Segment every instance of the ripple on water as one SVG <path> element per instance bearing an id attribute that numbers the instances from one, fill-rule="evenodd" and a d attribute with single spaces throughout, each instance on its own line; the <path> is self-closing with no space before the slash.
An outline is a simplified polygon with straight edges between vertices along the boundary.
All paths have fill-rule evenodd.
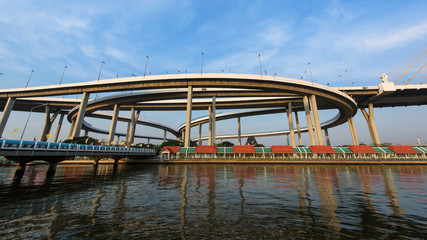
<path id="1" fill-rule="evenodd" d="M 120 165 L 117 169 L 101 164 L 98 169 L 82 165 L 59 166 L 53 179 L 45 176 L 46 166 L 29 166 L 21 182 L 13 181 L 14 168 L 0 168 L 0 230 L 4 239 L 31 238 L 84 239 L 88 238 L 139 239 L 143 238 L 182 239 L 206 239 L 255 238 L 259 239 L 306 238 L 421 238 L 426 231 L 427 221 L 427 187 L 426 167 L 414 166 L 347 166 L 225 165 L 158 165 L 130 166 Z"/>

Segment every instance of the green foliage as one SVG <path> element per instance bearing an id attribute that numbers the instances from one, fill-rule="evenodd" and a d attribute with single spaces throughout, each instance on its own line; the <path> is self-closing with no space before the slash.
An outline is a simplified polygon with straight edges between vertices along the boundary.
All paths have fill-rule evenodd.
<path id="1" fill-rule="evenodd" d="M 62 142 L 65 143 L 70 143 L 79 144 L 83 144 L 92 145 L 90 144 L 96 145 L 100 145 L 100 141 L 94 138 L 88 137 L 75 137 L 71 139 L 67 139 Z"/>
<path id="2" fill-rule="evenodd" d="M 179 141 L 175 140 L 169 140 L 164 142 L 160 145 L 161 147 L 162 149 L 165 146 L 183 146 L 183 143 Z"/>
<path id="3" fill-rule="evenodd" d="M 233 147 L 234 145 L 234 144 L 228 141 L 225 141 L 216 145 L 219 147 Z"/>

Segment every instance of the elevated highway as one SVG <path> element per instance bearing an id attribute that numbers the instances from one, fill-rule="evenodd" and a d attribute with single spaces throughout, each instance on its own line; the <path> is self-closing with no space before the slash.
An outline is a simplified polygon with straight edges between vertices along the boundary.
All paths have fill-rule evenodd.
<path id="1" fill-rule="evenodd" d="M 4 109 L 0 123 L 0 134 L 4 130 L 10 111 L 44 112 L 52 120 L 51 114 L 67 115 L 67 119 L 73 125 L 69 136 L 78 136 L 81 129 L 98 133 L 109 134 L 109 143 L 116 136 L 127 136 L 127 140 L 133 141 L 133 137 L 139 137 L 166 140 L 165 136 L 149 136 L 132 133 L 132 129 L 126 133 L 115 132 L 114 122 L 121 121 L 128 122 L 131 127 L 140 124 L 158 128 L 170 133 L 179 138 L 190 132 L 190 127 L 209 123 L 210 131 L 209 144 L 213 144 L 212 139 L 215 139 L 215 121 L 246 116 L 283 112 L 287 112 L 290 126 L 288 131 L 277 131 L 269 133 L 259 133 L 260 137 L 281 134 L 293 135 L 292 113 L 305 112 L 307 119 L 311 119 L 309 126 L 301 127 L 298 132 L 309 132 L 311 144 L 320 144 L 323 140 L 319 129 L 325 129 L 349 122 L 353 138 L 353 142 L 357 143 L 357 137 L 351 122 L 359 107 L 367 120 L 373 142 L 379 142 L 375 137 L 376 131 L 373 119 L 373 108 L 418 105 L 425 105 L 427 101 L 427 84 L 407 85 L 395 85 L 389 82 L 382 82 L 377 86 L 333 88 L 300 80 L 279 77 L 237 74 L 205 74 L 182 74 L 110 79 L 80 83 L 13 89 L 0 89 L 0 107 Z M 139 111 L 184 111 L 190 114 L 185 124 L 175 130 L 160 123 L 138 120 Z M 85 120 L 86 118 L 112 119 L 111 130 L 100 129 Z M 321 124 L 318 118 L 317 110 L 338 109 L 338 115 Z M 209 110 L 209 117 L 191 120 L 191 110 Z M 249 111 L 220 115 L 215 114 L 216 109 L 254 109 Z M 119 116 L 117 111 L 131 111 L 131 117 Z M 112 93 L 107 96 L 93 99 L 94 93 Z M 82 99 L 66 98 L 62 96 L 82 94 Z M 223 138 L 240 137 L 232 134 L 218 137 Z M 115 111 L 112 115 L 101 111 Z M 189 136 L 184 140 L 189 144 Z"/>

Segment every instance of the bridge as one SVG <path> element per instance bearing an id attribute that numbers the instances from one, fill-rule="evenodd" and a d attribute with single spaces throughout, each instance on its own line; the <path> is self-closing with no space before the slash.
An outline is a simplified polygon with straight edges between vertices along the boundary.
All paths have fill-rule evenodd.
<path id="1" fill-rule="evenodd" d="M 130 148 L 124 147 L 104 146 L 80 144 L 66 143 L 43 142 L 19 140 L 3 139 L 0 142 L 0 156 L 4 156 L 7 160 L 11 160 L 19 163 L 15 176 L 22 176 L 25 170 L 26 164 L 34 160 L 39 160 L 41 159 L 49 163 L 48 173 L 53 174 L 58 163 L 64 160 L 73 159 L 78 156 L 90 157 L 94 159 L 94 165 L 97 165 L 100 159 L 105 158 L 114 159 L 114 165 L 117 165 L 119 160 L 124 158 L 131 159 L 143 159 L 154 158 L 157 154 L 155 150 L 143 148 Z"/>
<path id="2" fill-rule="evenodd" d="M 191 142 L 198 142 L 201 146 L 203 141 L 208 141 L 208 145 L 214 145 L 217 139 L 236 138 L 241 146 L 241 138 L 249 135 L 241 133 L 240 118 L 250 116 L 285 112 L 287 117 L 289 129 L 270 132 L 260 132 L 257 136 L 265 136 L 284 135 L 288 136 L 288 145 L 295 147 L 302 144 L 301 134 L 308 133 L 311 145 L 330 145 L 328 129 L 348 122 L 353 145 L 359 145 L 353 117 L 359 109 L 366 119 L 373 145 L 379 145 L 380 142 L 374 119 L 374 108 L 400 106 L 423 105 L 427 104 L 427 84 L 397 85 L 384 78 L 378 86 L 333 88 L 312 82 L 288 78 L 261 75 L 205 73 L 201 74 L 178 74 L 109 79 L 80 83 L 0 90 L 0 106 L 4 109 L 0 121 L 0 135 L 2 135 L 12 111 L 45 112 L 45 120 L 40 139 L 42 143 L 14 142 L 16 148 L 2 153 L 23 163 L 43 152 L 43 157 L 47 159 L 69 157 L 66 153 L 54 148 L 61 147 L 60 143 L 46 143 L 47 135 L 51 130 L 52 123 L 60 116 L 55 136 L 52 141 L 56 142 L 64 117 L 71 123 L 68 136 L 72 138 L 81 136 L 82 129 L 86 137 L 90 132 L 108 134 L 107 146 L 97 152 L 89 146 L 69 145 L 72 156 L 94 153 L 98 156 L 117 156 L 128 153 L 136 137 L 151 139 L 167 140 L 167 133 L 184 142 L 184 147 L 189 148 Z M 175 129 L 162 124 L 139 119 L 140 111 L 186 111 L 185 124 Z M 237 134 L 216 136 L 216 122 L 236 117 L 238 121 Z M 149 136 L 135 133 L 137 123 L 164 130 L 163 136 Z M 90 118 L 108 119 L 112 122 L 110 129 L 100 129 L 95 127 L 86 120 Z M 337 115 L 325 121 L 320 121 L 318 111 L 332 109 L 339 111 Z M 128 149 L 110 147 L 120 136 L 125 137 Z M 203 118 L 192 119 L 192 110 L 206 110 L 209 115 Z M 126 133 L 116 132 L 117 121 L 128 122 L 128 129 Z M 216 109 L 251 109 L 246 111 L 223 114 L 216 114 Z M 201 128 L 202 124 L 209 124 L 209 136 L 202 136 Z M 199 127 L 199 137 L 190 139 L 192 127 Z M 300 126 L 298 112 L 305 115 L 307 126 Z M 63 95 L 83 94 L 81 99 L 62 98 Z M 107 96 L 91 99 L 95 93 L 111 93 Z M 119 116 L 119 111 L 130 111 L 130 117 Z M 112 115 L 102 111 L 113 111 Z M 7 140 L 7 145 L 14 140 Z M 14 153 L 19 155 L 10 156 Z"/>

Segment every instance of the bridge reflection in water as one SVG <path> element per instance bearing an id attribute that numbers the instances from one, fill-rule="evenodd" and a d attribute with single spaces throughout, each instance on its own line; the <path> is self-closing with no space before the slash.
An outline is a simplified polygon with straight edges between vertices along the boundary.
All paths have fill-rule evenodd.
<path id="1" fill-rule="evenodd" d="M 96 168 L 82 165 L 59 166 L 55 177 L 46 176 L 46 166 L 30 166 L 19 184 L 13 182 L 14 168 L 0 168 L 0 209 L 3 214 L 0 231 L 6 233 L 6 238 L 34 237 L 39 238 L 83 238 L 92 237 L 135 238 L 147 237 L 168 238 L 272 238 L 303 237 L 337 238 L 346 237 L 369 238 L 381 236 L 385 238 L 402 237 L 417 238 L 424 235 L 427 225 L 427 185 L 426 166 L 323 166 L 247 165 L 170 165 L 120 166 L 116 168 L 110 165 L 100 165 Z"/>

